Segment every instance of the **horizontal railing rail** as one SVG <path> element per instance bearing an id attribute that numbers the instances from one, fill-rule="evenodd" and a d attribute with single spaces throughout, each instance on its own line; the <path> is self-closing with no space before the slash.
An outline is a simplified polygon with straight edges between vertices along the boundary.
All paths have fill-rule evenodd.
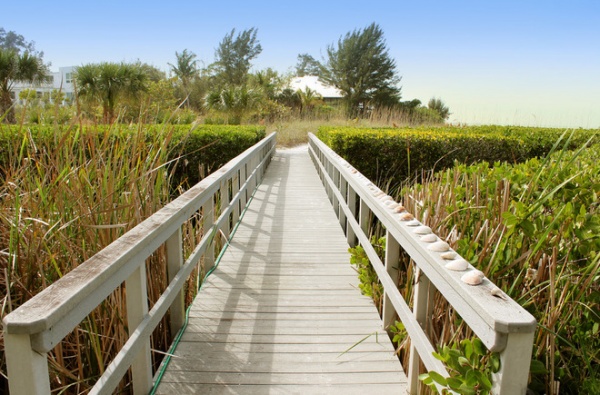
<path id="1" fill-rule="evenodd" d="M 500 354 L 501 368 L 493 377 L 492 394 L 525 394 L 527 385 L 536 320 L 526 311 L 451 249 L 447 243 L 433 234 L 430 229 L 417 221 L 389 196 L 313 135 L 309 133 L 309 151 L 346 235 L 350 246 L 362 245 L 384 289 L 382 320 L 384 327 L 389 327 L 396 313 L 404 325 L 411 342 L 408 372 L 409 394 L 416 394 L 419 386 L 419 365 L 421 361 L 428 371 L 434 371 L 445 377 L 449 376 L 442 362 L 432 356 L 434 349 L 427 335 L 434 294 L 436 288 L 489 349 Z M 410 308 L 400 293 L 394 280 L 401 249 L 408 254 L 418 269 L 413 290 L 413 309 Z M 386 246 L 384 263 L 378 256 L 369 239 L 369 228 L 374 215 L 386 230 Z M 464 276 L 471 276 L 482 282 L 476 286 L 468 285 Z M 445 267 L 450 261 L 461 271 L 451 270 Z"/>
<path id="2" fill-rule="evenodd" d="M 4 340 L 10 391 L 12 395 L 50 394 L 47 354 L 107 297 L 124 282 L 126 288 L 127 326 L 129 330 L 129 339 L 91 390 L 91 394 L 111 394 L 131 366 L 134 392 L 147 394 L 152 386 L 150 335 L 170 309 L 170 324 L 173 335 L 182 327 L 185 319 L 184 286 L 187 279 L 203 258 L 206 271 L 214 264 L 216 234 L 228 236 L 261 179 L 275 149 L 275 134 L 273 133 L 229 162 L 82 264 L 4 318 Z M 166 245 L 168 286 L 150 310 L 147 302 L 145 260 L 163 245 Z M 184 261 L 182 242 L 182 225 L 201 209 L 203 214 L 203 236 L 191 254 Z"/>

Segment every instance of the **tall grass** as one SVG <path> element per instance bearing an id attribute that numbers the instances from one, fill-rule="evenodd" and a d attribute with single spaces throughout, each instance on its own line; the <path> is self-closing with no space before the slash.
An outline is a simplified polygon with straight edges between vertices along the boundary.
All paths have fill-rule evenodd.
<path id="1" fill-rule="evenodd" d="M 9 165 L 0 170 L 0 273 L 1 317 L 9 313 L 169 202 L 173 192 L 167 167 L 168 148 L 172 133 L 167 129 L 153 135 L 145 134 L 140 126 L 138 133 L 116 136 L 111 131 L 96 132 L 92 126 L 82 131 L 78 127 L 56 128 L 49 141 L 36 141 L 24 126 L 20 132 L 22 140 L 8 149 Z M 48 355 L 52 388 L 59 393 L 83 393 L 92 385 L 128 338 L 123 288 L 118 288 Z M 166 287 L 165 250 L 161 249 L 147 260 L 149 302 L 152 306 Z M 152 350 L 166 350 L 170 343 L 169 326 L 163 321 L 152 336 Z M 190 221 L 184 229 L 186 248 L 190 249 L 201 231 L 195 228 L 199 221 Z M 3 351 L 1 352 L 0 371 L 6 380 L 6 366 Z M 196 288 L 192 276 L 189 286 L 188 301 Z M 128 389 L 126 378 L 119 389 L 125 393 Z M 152 354 L 157 364 L 163 355 L 157 352 Z"/>
<path id="2" fill-rule="evenodd" d="M 600 392 L 600 204 L 600 172 L 597 160 L 600 155 L 600 144 L 574 152 L 558 151 L 544 159 L 534 159 L 520 165 L 496 164 L 493 168 L 486 163 L 469 166 L 457 164 L 454 168 L 432 175 L 420 184 L 408 186 L 398 193 L 398 198 L 416 217 L 429 226 L 455 249 L 514 299 L 534 315 L 538 322 L 533 357 L 538 367 L 532 376 L 530 388 L 539 394 L 591 394 Z M 472 336 L 458 315 L 449 312 L 446 302 L 437 294 L 431 338 L 439 345 L 450 344 L 458 337 Z M 408 300 L 414 280 L 411 262 L 405 258 L 398 286 Z"/>
<path id="3" fill-rule="evenodd" d="M 401 127 L 418 125 L 443 126 L 445 124 L 435 121 L 426 119 L 418 114 L 411 114 L 399 109 L 387 108 L 377 108 L 372 110 L 362 118 L 348 119 L 342 108 L 338 108 L 333 111 L 325 115 L 317 113 L 310 113 L 299 116 L 282 117 L 275 120 L 267 125 L 268 131 L 277 131 L 277 142 L 278 146 L 289 147 L 308 143 L 308 132 L 316 134 L 319 127 L 326 126 L 353 127 L 378 128 L 379 127 Z"/>

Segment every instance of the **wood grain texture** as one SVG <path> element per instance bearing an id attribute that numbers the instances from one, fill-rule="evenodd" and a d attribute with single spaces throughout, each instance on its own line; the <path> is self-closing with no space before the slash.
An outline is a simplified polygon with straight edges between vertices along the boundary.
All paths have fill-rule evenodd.
<path id="1" fill-rule="evenodd" d="M 304 394 L 405 393 L 406 379 L 388 336 L 381 328 L 381 320 L 370 298 L 360 294 L 356 272 L 349 263 L 348 243 L 306 150 L 283 150 L 276 154 L 216 271 L 208 278 L 190 310 L 190 322 L 157 390 L 157 394 Z"/>

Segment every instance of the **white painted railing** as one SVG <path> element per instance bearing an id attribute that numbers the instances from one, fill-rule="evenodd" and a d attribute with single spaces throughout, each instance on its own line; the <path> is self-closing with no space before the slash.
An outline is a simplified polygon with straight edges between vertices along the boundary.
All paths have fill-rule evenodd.
<path id="1" fill-rule="evenodd" d="M 501 370 L 494 375 L 492 394 L 517 395 L 526 393 L 534 332 L 537 323 L 532 316 L 487 279 L 477 286 L 466 285 L 460 278 L 467 273 L 476 273 L 471 264 L 462 272 L 450 270 L 445 267 L 449 260 L 442 258 L 443 251 L 453 254 L 446 243 L 439 239 L 416 221 L 410 221 L 410 216 L 397 213 L 401 208 L 348 163 L 314 136 L 309 134 L 309 151 L 351 246 L 359 244 L 363 247 L 384 289 L 384 299 L 382 317 L 384 327 L 389 327 L 396 313 L 404 325 L 411 340 L 410 360 L 407 374 L 410 394 L 416 394 L 418 389 L 419 361 L 423 363 L 428 371 L 434 371 L 448 378 L 448 374 L 442 362 L 432 356 L 434 349 L 427 335 L 435 289 L 439 291 L 482 341 L 491 352 L 500 352 Z M 393 278 L 397 277 L 397 265 L 401 249 L 408 253 L 419 269 L 415 279 L 412 311 L 401 295 Z M 370 243 L 368 233 L 373 215 L 377 218 L 386 230 L 386 243 L 385 262 L 381 261 Z M 427 234 L 429 238 L 438 240 L 426 242 L 417 232 Z M 461 257 L 457 256 L 452 260 L 459 261 Z"/>
<path id="2" fill-rule="evenodd" d="M 147 394 L 152 386 L 150 335 L 165 314 L 170 309 L 171 328 L 174 335 L 182 326 L 185 318 L 183 285 L 203 256 L 206 271 L 214 262 L 214 236 L 218 233 L 229 235 L 231 224 L 238 222 L 241 209 L 245 206 L 255 188 L 260 182 L 275 149 L 275 133 L 255 145 L 200 182 L 84 263 L 4 318 L 4 340 L 10 391 L 12 395 L 50 394 L 47 354 L 97 306 L 120 285 L 125 283 L 129 339 L 89 393 L 96 394 L 111 394 L 131 366 L 134 393 Z M 145 260 L 163 244 L 166 244 L 169 285 L 149 312 L 147 303 Z M 182 225 L 200 209 L 203 214 L 203 238 L 184 262 L 182 244 Z M 215 209 L 215 202 L 221 206 Z"/>

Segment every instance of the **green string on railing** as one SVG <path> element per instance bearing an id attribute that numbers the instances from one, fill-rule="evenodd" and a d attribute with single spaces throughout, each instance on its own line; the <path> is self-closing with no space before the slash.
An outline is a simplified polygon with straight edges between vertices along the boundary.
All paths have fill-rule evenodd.
<path id="1" fill-rule="evenodd" d="M 189 323 L 189 315 L 192 305 L 191 303 L 186 310 L 184 323 L 178 332 L 162 363 L 158 372 L 152 389 L 148 395 L 155 395 L 159 385 L 174 353 Z M 239 218 L 224 246 L 217 257 L 213 266 L 205 275 L 197 291 L 196 298 L 198 296 L 206 280 L 216 269 L 226 250 L 234 236 L 249 206 L 253 199 L 255 193 L 258 186 L 256 186 L 246 205 L 241 213 Z"/>

